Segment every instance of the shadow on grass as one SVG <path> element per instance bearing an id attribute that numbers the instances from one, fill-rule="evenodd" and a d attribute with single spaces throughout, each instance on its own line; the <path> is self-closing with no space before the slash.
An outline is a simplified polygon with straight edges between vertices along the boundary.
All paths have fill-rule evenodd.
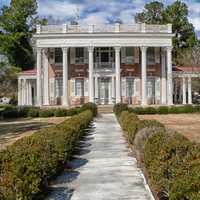
<path id="1" fill-rule="evenodd" d="M 51 182 L 48 189 L 49 193 L 46 198 L 46 200 L 70 200 L 73 194 L 76 189 L 73 183 L 78 177 L 80 174 L 78 170 L 80 168 L 88 163 L 88 160 L 84 158 L 84 155 L 89 153 L 91 150 L 90 151 L 91 143 L 92 138 L 93 140 L 93 135 L 95 127 L 91 124 L 91 126 L 86 130 L 86 134 L 85 135 L 77 145 L 77 146 L 74 151 L 74 154 L 71 161 L 68 162 L 64 170 L 56 179 Z"/>

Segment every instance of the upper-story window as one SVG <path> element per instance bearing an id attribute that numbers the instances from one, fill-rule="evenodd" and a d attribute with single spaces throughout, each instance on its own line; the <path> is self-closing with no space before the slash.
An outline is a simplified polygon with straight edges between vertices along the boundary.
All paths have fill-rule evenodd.
<path id="1" fill-rule="evenodd" d="M 126 57 L 125 60 L 126 63 L 130 64 L 134 62 L 134 48 L 130 47 L 126 47 L 125 50 Z"/>
<path id="2" fill-rule="evenodd" d="M 151 47 L 149 49 L 148 47 L 147 56 L 147 63 L 150 64 L 155 64 L 155 48 Z"/>
<path id="3" fill-rule="evenodd" d="M 75 63 L 78 64 L 83 64 L 84 62 L 84 48 L 75 48 Z"/>
<path id="4" fill-rule="evenodd" d="M 55 48 L 55 63 L 62 63 L 63 61 L 63 56 L 62 49 L 60 48 Z"/>

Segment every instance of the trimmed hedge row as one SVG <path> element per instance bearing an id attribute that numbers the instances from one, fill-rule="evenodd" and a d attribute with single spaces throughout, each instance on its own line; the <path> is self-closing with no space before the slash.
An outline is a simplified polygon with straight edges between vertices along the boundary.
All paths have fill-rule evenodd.
<path id="1" fill-rule="evenodd" d="M 17 118 L 24 117 L 22 118 L 31 117 L 53 117 L 53 116 L 57 117 L 72 116 L 80 113 L 88 109 L 92 111 L 95 117 L 97 113 L 97 108 L 95 104 L 91 103 L 87 103 L 82 106 L 83 107 L 78 107 L 69 109 L 61 108 L 57 108 L 41 109 L 37 107 L 20 107 L 6 106 L 0 113 L 0 118 L 5 119 L 13 118 Z"/>
<path id="2" fill-rule="evenodd" d="M 200 144 L 194 144 L 186 138 L 178 133 L 167 130 L 165 128 L 162 124 L 154 120 L 146 120 L 142 121 L 133 113 L 127 111 L 123 111 L 118 119 L 123 129 L 130 144 L 133 144 L 137 154 L 147 170 L 149 177 L 155 188 L 157 192 L 158 197 L 162 200 L 166 199 L 175 200 L 196 200 L 200 199 Z"/>
<path id="3" fill-rule="evenodd" d="M 127 111 L 132 112 L 139 115 L 142 114 L 173 114 L 192 113 L 196 113 L 200 112 L 200 106 L 198 105 L 193 106 L 193 105 L 174 106 L 168 106 L 150 107 L 152 106 L 146 107 L 133 107 L 135 108 L 128 107 L 128 105 L 127 104 L 119 103 L 115 105 L 113 110 L 115 114 L 119 117 L 122 111 L 129 110 Z"/>
<path id="4" fill-rule="evenodd" d="M 35 195 L 46 187 L 49 178 L 56 174 L 57 170 L 69 159 L 74 149 L 76 143 L 84 133 L 86 128 L 88 127 L 93 117 L 92 111 L 87 110 L 79 114 L 68 119 L 62 123 L 48 128 L 42 129 L 35 133 L 31 136 L 22 138 L 2 152 L 0 152 L 0 199 L 5 200 L 11 200 L 16 199 L 27 200 L 34 199 Z"/>

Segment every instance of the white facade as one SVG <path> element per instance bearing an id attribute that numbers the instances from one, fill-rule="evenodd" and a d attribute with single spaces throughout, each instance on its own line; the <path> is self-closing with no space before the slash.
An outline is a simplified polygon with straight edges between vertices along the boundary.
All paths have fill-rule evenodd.
<path id="1" fill-rule="evenodd" d="M 30 78 L 25 79 L 22 74 L 19 77 L 19 105 L 28 105 L 32 104 L 40 106 L 58 105 L 69 106 L 77 105 L 88 101 L 100 104 L 112 104 L 121 102 L 144 105 L 153 104 L 164 104 L 173 105 L 172 62 L 172 31 L 171 24 L 165 25 L 158 25 L 136 24 L 128 25 L 124 24 L 104 25 L 88 25 L 90 26 L 68 25 L 65 24 L 60 26 L 37 26 L 37 32 L 34 37 L 36 43 L 37 59 L 36 73 L 34 77 L 35 83 L 30 83 Z M 35 94 L 36 101 L 31 100 L 35 95 L 30 96 L 30 91 Z"/>

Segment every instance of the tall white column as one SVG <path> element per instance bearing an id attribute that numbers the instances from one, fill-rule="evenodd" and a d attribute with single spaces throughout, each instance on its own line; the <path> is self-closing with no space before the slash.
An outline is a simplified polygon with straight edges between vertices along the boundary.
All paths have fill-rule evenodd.
<path id="1" fill-rule="evenodd" d="M 183 104 L 186 104 L 186 80 L 184 76 L 182 79 L 182 89 L 183 93 L 182 91 L 183 95 Z"/>
<path id="2" fill-rule="evenodd" d="M 168 81 L 167 79 L 168 89 L 168 94 L 167 92 L 168 96 L 168 105 L 173 105 L 173 89 L 172 74 L 172 47 L 170 46 L 166 48 L 167 50 L 167 75 Z"/>
<path id="3" fill-rule="evenodd" d="M 62 48 L 63 54 L 63 94 L 62 105 L 65 106 L 69 106 L 68 97 L 68 48 L 66 47 L 64 48 Z"/>
<path id="4" fill-rule="evenodd" d="M 89 48 L 88 46 L 89 56 L 89 102 L 94 102 L 94 88 L 93 73 L 93 66 L 94 68 L 93 55 L 94 47 L 90 46 Z"/>
<path id="5" fill-rule="evenodd" d="M 114 104 L 115 94 L 115 78 L 113 74 L 112 79 L 112 98 Z"/>
<path id="6" fill-rule="evenodd" d="M 43 92 L 44 96 L 44 105 L 49 105 L 49 77 L 48 66 L 49 68 L 48 64 L 49 66 L 48 57 L 48 51 L 49 50 L 45 49 L 43 51 L 43 57 L 44 65 L 43 63 L 44 69 L 43 74 L 44 88 L 43 86 L 44 90 Z"/>
<path id="7" fill-rule="evenodd" d="M 21 98 L 22 100 L 21 96 L 22 97 L 21 93 L 22 95 L 21 86 L 21 80 L 22 79 L 18 78 L 18 106 L 22 105 Z"/>
<path id="8" fill-rule="evenodd" d="M 31 81 L 29 80 L 28 84 L 29 98 L 29 105 L 32 105 L 32 92 Z"/>
<path id="9" fill-rule="evenodd" d="M 115 47 L 115 64 L 116 80 L 116 103 L 120 103 L 121 101 L 121 77 L 120 62 L 120 47 Z"/>
<path id="10" fill-rule="evenodd" d="M 166 104 L 167 102 L 167 91 L 166 76 L 166 52 L 164 48 L 162 48 L 161 57 L 161 82 L 162 86 L 161 91 L 162 96 L 161 97 L 161 102 L 162 104 Z"/>
<path id="11" fill-rule="evenodd" d="M 146 57 L 147 47 L 141 47 L 141 55 L 142 53 L 141 58 L 142 56 L 141 60 L 142 60 L 141 70 L 142 74 L 141 72 L 142 86 L 142 99 L 141 104 L 143 105 L 147 105 L 147 90 L 146 92 L 147 82 L 146 84 L 147 80 L 147 76 Z"/>
<path id="12" fill-rule="evenodd" d="M 192 86 L 191 77 L 188 77 L 188 104 L 192 104 Z"/>
<path id="13" fill-rule="evenodd" d="M 37 48 L 37 106 L 42 106 L 42 92 L 41 77 L 41 72 L 42 64 L 41 60 L 42 54 L 42 50 L 41 48 Z"/>
<path id="14" fill-rule="evenodd" d="M 95 76 L 95 97 L 97 103 L 98 101 L 98 97 L 99 99 L 98 92 L 98 76 Z"/>

